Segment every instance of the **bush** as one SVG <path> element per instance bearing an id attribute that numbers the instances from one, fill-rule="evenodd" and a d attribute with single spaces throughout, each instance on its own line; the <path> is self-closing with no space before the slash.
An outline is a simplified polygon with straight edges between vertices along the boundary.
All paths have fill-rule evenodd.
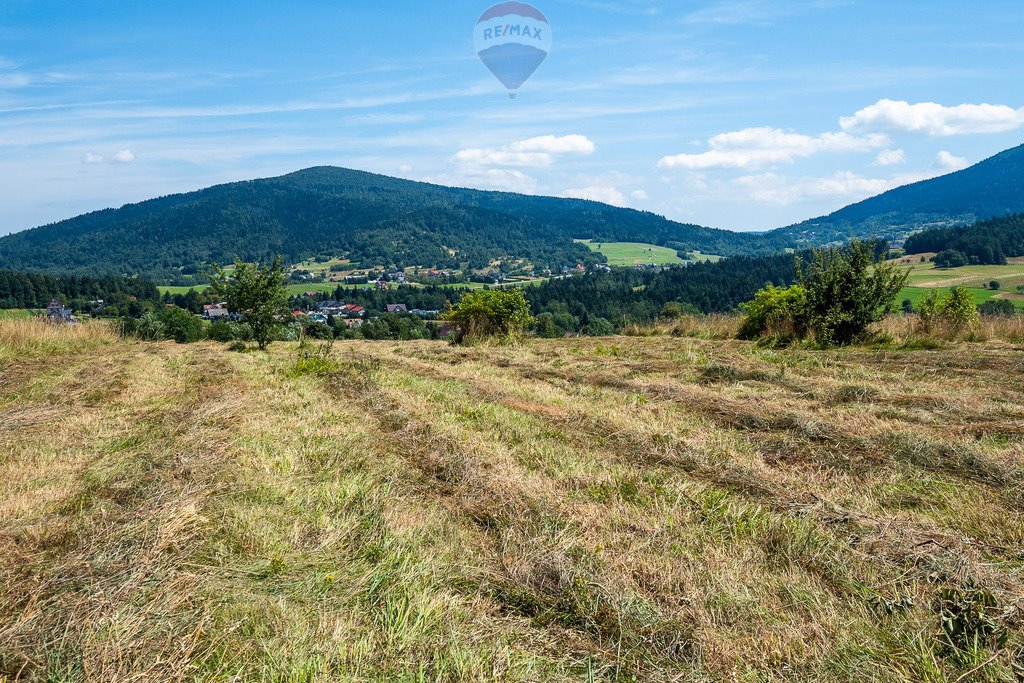
<path id="1" fill-rule="evenodd" d="M 889 312 L 898 293 L 906 284 L 909 273 L 890 263 L 876 262 L 877 245 L 855 240 L 845 248 L 813 251 L 811 263 L 804 266 L 798 262 L 797 267 L 800 283 L 787 289 L 780 289 L 770 286 L 757 293 L 754 300 L 741 306 L 748 314 L 740 333 L 741 338 L 770 338 L 777 343 L 812 337 L 822 346 L 846 345 L 863 338 L 869 325 L 880 320 Z"/>
<path id="2" fill-rule="evenodd" d="M 845 248 L 814 251 L 810 264 L 799 272 L 800 281 L 806 291 L 806 327 L 820 346 L 846 345 L 865 337 L 868 326 L 880 320 L 889 313 L 895 299 L 907 283 L 910 273 L 891 263 L 876 262 L 876 245 L 855 240 Z"/>
<path id="3" fill-rule="evenodd" d="M 1017 313 L 1017 309 L 1011 301 L 1000 299 L 992 299 L 982 303 L 978 308 L 980 315 L 986 317 L 1014 317 Z"/>
<path id="4" fill-rule="evenodd" d="M 159 319 L 164 327 L 164 337 L 175 340 L 178 344 L 193 343 L 204 338 L 205 334 L 205 326 L 203 321 L 191 313 L 175 306 L 171 306 L 160 312 Z"/>
<path id="5" fill-rule="evenodd" d="M 521 290 L 517 289 L 507 290 L 479 290 L 466 293 L 458 304 L 444 313 L 442 319 L 453 328 L 452 339 L 454 343 L 463 344 L 492 339 L 510 340 L 522 336 L 524 330 L 531 321 L 529 304 Z"/>
<path id="6" fill-rule="evenodd" d="M 247 324 L 230 321 L 218 321 L 211 324 L 207 331 L 207 338 L 211 340 L 221 342 L 248 341 L 252 341 L 252 330 Z"/>
<path id="7" fill-rule="evenodd" d="M 937 269 L 947 269 L 965 266 L 969 264 L 969 260 L 965 254 L 955 249 L 948 249 L 937 254 L 932 260 Z"/>
<path id="8" fill-rule="evenodd" d="M 989 289 L 994 290 L 1001 290 L 1001 282 L 998 280 L 993 280 L 988 283 Z"/>
<path id="9" fill-rule="evenodd" d="M 590 319 L 584 330 L 586 335 L 595 337 L 606 336 L 613 336 L 616 332 L 614 325 L 605 318 L 598 317 Z"/>
<path id="10" fill-rule="evenodd" d="M 969 330 L 977 327 L 979 320 L 978 309 L 973 296 L 965 286 L 959 286 L 950 290 L 949 295 L 938 305 L 938 312 L 942 320 L 946 323 L 955 331 L 959 332 Z"/>
<path id="11" fill-rule="evenodd" d="M 157 341 L 165 339 L 165 326 L 158 315 L 153 312 L 146 312 L 139 320 L 135 327 L 134 332 L 139 338 L 150 341 Z"/>
<path id="12" fill-rule="evenodd" d="M 806 292 L 802 285 L 795 285 L 788 288 L 766 287 L 757 292 L 753 301 L 741 305 L 741 309 L 747 314 L 738 335 L 742 339 L 770 339 L 778 343 L 787 343 L 803 338 L 806 334 L 805 313 L 807 301 Z"/>

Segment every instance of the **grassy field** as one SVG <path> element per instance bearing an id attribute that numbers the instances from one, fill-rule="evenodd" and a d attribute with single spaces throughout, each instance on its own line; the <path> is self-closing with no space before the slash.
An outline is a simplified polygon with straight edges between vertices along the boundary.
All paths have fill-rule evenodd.
<path id="1" fill-rule="evenodd" d="M 997 266 L 968 266 L 950 269 L 938 269 L 930 262 L 920 263 L 918 257 L 909 257 L 902 260 L 910 269 L 909 287 L 901 291 L 900 300 L 909 299 L 916 306 L 927 291 L 933 288 L 944 290 L 957 286 L 964 286 L 968 288 L 978 304 L 994 298 L 1011 300 L 1018 308 L 1024 308 L 1024 295 L 1016 291 L 1017 286 L 1024 285 L 1024 259 L 1011 259 L 1007 265 Z M 999 281 L 1001 286 L 999 290 L 986 289 L 987 285 L 994 280 Z"/>
<path id="2" fill-rule="evenodd" d="M 538 341 L 515 347 L 458 349 L 442 343 L 339 343 L 315 374 L 296 371 L 294 345 L 276 344 L 270 353 L 228 353 L 221 345 L 123 342 L 95 323 L 71 329 L 0 321 L 0 474 L 0 680 L 410 681 L 1016 681 L 1024 600 L 1024 362 L 1019 349 L 998 341 L 920 352 L 768 350 L 738 342 L 665 337 Z M 979 622 L 1010 633 L 1007 644 L 944 645 L 939 613 L 945 588 L 949 610 L 971 605 L 978 588 L 990 591 L 995 602 Z"/>
<path id="3" fill-rule="evenodd" d="M 649 244 L 626 242 L 609 242 L 597 243 L 590 240 L 580 240 L 581 243 L 585 244 L 593 251 L 604 254 L 608 259 L 608 265 L 617 266 L 628 266 L 652 264 L 657 265 L 669 265 L 686 263 L 678 255 L 674 249 Z"/>
<path id="4" fill-rule="evenodd" d="M 20 319 L 32 317 L 32 312 L 26 309 L 0 309 L 0 320 L 11 319 Z"/>

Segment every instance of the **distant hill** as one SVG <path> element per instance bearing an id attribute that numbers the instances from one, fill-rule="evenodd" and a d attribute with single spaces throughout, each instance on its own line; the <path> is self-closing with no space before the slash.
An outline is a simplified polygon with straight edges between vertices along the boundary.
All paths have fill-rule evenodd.
<path id="1" fill-rule="evenodd" d="M 936 178 L 901 187 L 844 208 L 831 214 L 767 233 L 767 237 L 795 240 L 802 244 L 826 244 L 836 241 L 846 241 L 854 237 L 865 238 L 877 237 L 900 242 L 910 234 L 923 228 L 967 225 L 982 220 L 1024 213 L 1024 145 L 1000 153 L 967 169 Z"/>
<path id="2" fill-rule="evenodd" d="M 440 267 L 485 266 L 495 259 L 527 259 L 539 268 L 604 259 L 573 238 L 644 242 L 719 255 L 764 253 L 788 246 L 787 238 L 756 236 L 677 223 L 653 214 L 583 200 L 532 196 L 445 187 L 334 167 L 316 167 L 279 177 L 233 183 L 96 212 L 0 238 L 0 268 L 86 274 L 140 274 L 170 282 L 211 262 L 228 262 L 234 259 L 267 260 L 279 253 L 292 263 L 317 255 L 344 256 L 366 267 L 380 265 Z"/>

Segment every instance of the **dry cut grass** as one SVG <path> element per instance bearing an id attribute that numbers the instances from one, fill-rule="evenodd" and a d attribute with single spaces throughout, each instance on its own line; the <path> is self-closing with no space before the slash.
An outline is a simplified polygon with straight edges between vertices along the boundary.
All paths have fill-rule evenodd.
<path id="1" fill-rule="evenodd" d="M 15 352 L 0 370 L 0 472 L 7 494 L 0 499 L 0 681 L 933 681 L 1018 681 L 1024 670 L 1024 356 L 1007 342 L 957 343 L 926 351 L 762 349 L 747 343 L 665 335 L 656 337 L 537 341 L 514 347 L 457 349 L 438 342 L 346 343 L 298 367 L 294 345 L 277 345 L 271 353 L 230 353 L 215 345 L 98 343 L 81 345 L 58 363 Z M 945 634 L 941 615 L 953 616 L 966 637 Z"/>

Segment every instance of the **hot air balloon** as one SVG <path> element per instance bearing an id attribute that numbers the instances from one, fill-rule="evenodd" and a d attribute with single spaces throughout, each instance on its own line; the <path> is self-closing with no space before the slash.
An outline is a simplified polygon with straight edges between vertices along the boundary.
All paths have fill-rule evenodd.
<path id="1" fill-rule="evenodd" d="M 516 99 L 516 92 L 544 61 L 550 51 L 552 36 L 551 28 L 544 14 L 534 7 L 526 3 L 512 1 L 498 3 L 484 12 L 477 21 L 474 33 L 475 48 L 480 59 L 500 82 L 507 88 L 511 99 Z"/>

